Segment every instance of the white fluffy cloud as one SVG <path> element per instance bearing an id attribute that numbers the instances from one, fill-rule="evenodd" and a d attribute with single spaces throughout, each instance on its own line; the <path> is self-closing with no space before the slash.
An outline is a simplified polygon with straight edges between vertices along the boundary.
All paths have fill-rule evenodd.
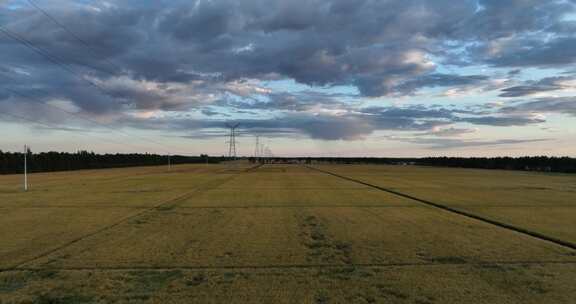
<path id="1" fill-rule="evenodd" d="M 288 124 L 264 118 L 262 123 L 268 129 L 296 128 L 315 139 L 359 139 L 377 130 L 423 130 L 458 122 L 486 125 L 503 126 L 536 124 L 544 120 L 519 113 L 470 113 L 466 117 L 450 110 L 440 116 L 424 117 L 413 109 L 364 109 L 349 99 L 411 96 L 425 90 L 440 88 L 445 96 L 457 96 L 505 88 L 501 93 L 503 97 L 516 97 L 573 87 L 573 79 L 566 76 L 549 78 L 531 83 L 511 84 L 507 78 L 494 78 L 491 71 L 484 73 L 447 73 L 443 66 L 500 68 L 551 67 L 561 69 L 576 62 L 576 39 L 572 22 L 563 17 L 575 11 L 575 3 L 566 1 L 428 0 L 306 0 L 286 1 L 282 0 L 146 1 L 125 0 L 84 2 L 52 1 L 42 4 L 46 10 L 81 39 L 75 37 L 32 7 L 22 4 L 0 12 L 0 26 L 24 38 L 68 67 L 64 69 L 23 46 L 12 37 L 0 34 L 0 49 L 3 57 L 0 88 L 22 92 L 47 102 L 62 100 L 87 115 L 121 117 L 136 110 L 144 120 L 134 124 L 144 128 L 146 117 L 150 126 L 162 127 L 152 120 L 156 111 L 201 113 L 216 122 L 205 121 L 195 125 L 213 127 L 218 120 L 240 112 L 270 113 L 298 123 Z M 304 91 L 274 91 L 266 82 L 276 80 L 294 81 L 307 87 Z M 0 108 L 19 103 L 21 108 L 33 104 L 3 89 L 0 93 Z M 348 96 L 317 92 L 343 86 L 352 91 Z M 459 129 L 442 129 L 446 135 L 459 133 Z M 541 100 L 536 104 L 525 103 L 524 107 L 544 107 Z M 427 115 L 439 114 L 428 110 Z"/>

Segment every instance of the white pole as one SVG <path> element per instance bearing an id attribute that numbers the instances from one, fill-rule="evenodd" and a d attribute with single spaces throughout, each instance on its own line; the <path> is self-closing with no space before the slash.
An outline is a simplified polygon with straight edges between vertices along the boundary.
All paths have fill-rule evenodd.
<path id="1" fill-rule="evenodd" d="M 24 147 L 24 191 L 28 191 L 28 186 L 27 169 L 27 160 L 28 148 L 26 144 Z"/>
<path id="2" fill-rule="evenodd" d="M 169 154 L 168 157 L 168 170 L 172 169 L 171 168 L 171 154 Z"/>

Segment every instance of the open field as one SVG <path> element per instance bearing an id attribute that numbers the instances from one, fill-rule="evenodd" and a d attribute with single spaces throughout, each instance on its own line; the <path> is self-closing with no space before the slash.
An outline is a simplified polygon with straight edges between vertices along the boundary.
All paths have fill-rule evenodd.
<path id="1" fill-rule="evenodd" d="M 513 225 L 576 244 L 576 175 L 522 172 L 516 171 L 485 170 L 404 166 L 353 166 L 318 166 L 320 168 L 358 180 L 447 206 Z"/>
<path id="2" fill-rule="evenodd" d="M 0 176 L 0 303 L 406 303 L 572 303 L 576 295 L 576 250 L 538 237 L 444 210 L 363 184 L 297 165 L 268 165 L 252 168 L 247 164 L 234 170 L 218 165 L 189 165 L 173 167 L 171 171 L 158 167 L 38 174 L 32 176 L 32 191 L 23 194 L 18 188 L 19 176 Z M 484 216 L 570 242 L 576 242 L 576 176 L 497 171 L 381 166 L 337 166 L 317 165 L 320 169 Z"/>

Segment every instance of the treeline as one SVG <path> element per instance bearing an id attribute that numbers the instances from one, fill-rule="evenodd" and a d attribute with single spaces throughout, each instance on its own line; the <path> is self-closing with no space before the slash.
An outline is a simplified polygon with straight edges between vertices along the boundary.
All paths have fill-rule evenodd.
<path id="1" fill-rule="evenodd" d="M 83 151 L 79 151 L 75 153 L 59 152 L 51 152 L 33 153 L 29 151 L 27 156 L 29 172 L 45 172 L 90 169 L 115 168 L 123 167 L 144 166 L 167 165 L 169 160 L 167 155 L 145 154 L 97 154 L 93 152 Z M 23 172 L 24 164 L 24 153 L 18 153 L 4 152 L 0 150 L 0 174 L 11 174 Z M 181 156 L 175 155 L 170 157 L 170 164 L 208 163 L 217 163 L 224 159 L 220 157 L 209 157 L 208 155 L 192 156 Z"/>
<path id="2" fill-rule="evenodd" d="M 271 158 L 268 162 L 279 163 L 299 163 L 303 164 L 322 163 L 345 164 L 378 164 L 401 165 L 413 165 L 468 168 L 493 169 L 514 170 L 569 173 L 576 173 L 576 158 L 564 157 L 555 157 L 540 156 L 536 157 L 505 157 L 483 158 L 440 157 L 412 158 L 387 158 L 369 157 L 353 158 L 339 157 L 303 158 Z"/>
<path id="3" fill-rule="evenodd" d="M 538 156 L 540 157 L 505 157 L 483 158 L 439 157 L 413 158 L 390 158 L 368 157 L 353 158 L 349 157 L 309 157 L 289 158 L 275 157 L 262 159 L 248 158 L 251 162 L 280 163 L 292 163 L 309 164 L 316 163 L 361 164 L 417 165 L 430 166 L 512 170 L 571 173 L 576 173 L 576 158 Z M 44 172 L 89 169 L 116 168 L 122 167 L 168 165 L 168 156 L 153 154 L 98 154 L 86 151 L 79 151 L 75 153 L 57 152 L 28 153 L 28 172 Z M 18 153 L 4 152 L 0 150 L 0 174 L 11 174 L 23 172 L 23 165 L 24 153 Z M 211 157 L 207 155 L 198 156 L 170 156 L 170 164 L 211 163 L 218 163 L 226 160 L 226 157 Z"/>
<path id="4" fill-rule="evenodd" d="M 493 169 L 516 170 L 549 172 L 576 173 L 576 158 L 564 157 L 555 157 L 540 156 L 536 157 L 517 157 L 473 158 L 439 157 L 433 157 L 418 159 L 415 163 L 422 165 L 434 166 L 457 167 L 470 168 Z"/>

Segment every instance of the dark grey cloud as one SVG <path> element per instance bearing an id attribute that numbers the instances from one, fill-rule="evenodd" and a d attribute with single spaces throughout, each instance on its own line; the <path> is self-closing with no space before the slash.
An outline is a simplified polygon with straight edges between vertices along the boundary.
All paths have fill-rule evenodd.
<path id="1" fill-rule="evenodd" d="M 0 10 L 0 26 L 23 37 L 55 57 L 75 73 L 55 65 L 7 36 L 0 34 L 0 106 L 12 109 L 31 109 L 35 103 L 9 93 L 4 89 L 14 89 L 46 102 L 62 101 L 72 104 L 80 114 L 107 118 L 119 125 L 153 129 L 220 128 L 222 121 L 216 119 L 240 113 L 246 116 L 265 113 L 264 118 L 242 121 L 246 128 L 271 132 L 289 130 L 319 139 L 358 139 L 380 130 L 429 131 L 435 127 L 464 122 L 478 125 L 517 126 L 541 123 L 543 119 L 524 114 L 533 111 L 571 111 L 567 101 L 526 103 L 500 112 L 465 111 L 440 107 L 381 107 L 361 108 L 352 100 L 357 97 L 395 97 L 414 94 L 425 88 L 457 88 L 481 87 L 485 90 L 497 90 L 501 87 L 490 85 L 491 71 L 486 75 L 448 73 L 437 67 L 450 60 L 464 66 L 489 65 L 514 69 L 507 75 L 514 78 L 523 67 L 564 67 L 576 61 L 576 48 L 573 23 L 563 18 L 574 11 L 574 2 L 525 0 L 498 1 L 494 0 L 393 0 L 387 1 L 365 0 L 284 0 L 146 1 L 127 0 L 123 1 L 51 1 L 40 4 L 87 43 L 89 48 L 27 4 Z M 558 89 L 561 78 L 557 78 L 505 88 L 501 96 L 514 97 Z M 204 120 L 175 118 L 130 120 L 131 111 L 197 112 L 205 115 Z M 262 86 L 261 81 L 288 79 L 310 86 L 308 91 L 273 92 Z M 329 88 L 334 86 L 354 86 L 359 95 L 317 93 L 315 87 Z"/>
<path id="2" fill-rule="evenodd" d="M 549 141 L 552 140 L 547 138 L 525 139 L 509 139 L 487 140 L 467 140 L 463 139 L 441 138 L 420 138 L 416 137 L 412 138 L 408 137 L 388 137 L 389 139 L 398 141 L 424 145 L 432 149 L 452 149 L 470 147 L 486 147 L 508 145 L 520 145 L 532 143 Z"/>
<path id="3" fill-rule="evenodd" d="M 458 121 L 465 122 L 477 125 L 500 126 L 500 127 L 519 126 L 523 126 L 542 123 L 546 122 L 544 118 L 530 116 L 520 115 L 512 115 L 508 116 L 485 116 L 473 117 L 459 118 Z"/>
<path id="4" fill-rule="evenodd" d="M 539 1 L 541 0 L 509 0 L 505 1 L 495 0 L 481 0 L 475 2 L 476 6 L 476 12 L 471 16 L 462 20 L 453 34 L 464 38 L 487 39 L 495 39 L 503 37 L 509 37 L 527 32 L 537 31 L 549 28 L 554 23 L 561 19 L 566 13 L 574 10 L 574 5 L 561 0 Z"/>
<path id="5" fill-rule="evenodd" d="M 485 40 L 546 29 L 550 31 L 572 7 L 561 1 L 428 1 L 420 0 L 398 1 L 347 1 L 343 0 L 277 1 L 250 0 L 241 2 L 229 0 L 209 1 L 177 1 L 148 2 L 110 1 L 107 6 L 97 2 L 81 4 L 45 4 L 48 11 L 91 45 L 90 53 L 67 33 L 38 12 L 27 6 L 2 12 L 2 26 L 21 35 L 71 64 L 102 77 L 107 77 L 106 71 L 118 74 L 125 71 L 137 79 L 144 78 L 148 80 L 186 82 L 208 75 L 218 75 L 219 79 L 262 78 L 276 75 L 310 85 L 354 85 L 365 96 L 379 96 L 426 87 L 463 85 L 481 80 L 479 76 L 465 76 L 433 74 L 434 66 L 429 56 L 452 55 L 444 47 L 445 39 L 463 45 L 473 39 L 483 45 Z M 573 37 L 559 37 L 553 41 L 532 49 L 519 52 L 515 49 L 485 60 L 501 65 L 539 65 L 542 59 L 559 63 L 573 62 L 570 53 Z M 0 46 L 11 64 L 42 66 L 43 59 L 34 54 L 27 54 L 17 43 L 1 35 Z M 42 78 L 33 81 L 51 83 L 50 79 Z"/>
<path id="6" fill-rule="evenodd" d="M 257 94 L 252 92 L 250 96 L 245 96 L 253 98 L 237 98 L 238 95 L 230 96 L 218 100 L 215 105 L 220 107 L 238 109 L 250 110 L 285 111 L 301 112 L 317 110 L 346 110 L 358 103 L 355 100 L 347 101 L 344 100 L 356 97 L 355 95 L 342 94 L 336 93 L 324 93 L 312 91 L 302 91 L 298 92 L 261 92 Z M 241 94 L 233 89 L 230 92 Z"/>
<path id="7" fill-rule="evenodd" d="M 512 70 L 511 70 L 507 73 L 509 77 L 515 77 L 521 74 L 522 72 L 522 70 L 520 69 L 514 69 Z"/>
<path id="8" fill-rule="evenodd" d="M 223 115 L 223 113 L 221 113 L 210 108 L 205 108 L 201 110 L 201 113 L 207 116 L 210 116 Z"/>
<path id="9" fill-rule="evenodd" d="M 551 25 L 547 30 L 552 33 L 557 33 L 570 35 L 576 32 L 576 21 L 572 21 L 562 20 Z"/>
<path id="10" fill-rule="evenodd" d="M 501 52 L 493 56 L 486 58 L 486 62 L 502 67 L 563 67 L 563 65 L 569 65 L 576 62 L 576 37 L 570 36 L 561 36 L 548 41 L 543 37 L 533 39 L 519 40 L 516 44 L 506 48 Z"/>
<path id="11" fill-rule="evenodd" d="M 449 119 L 454 118 L 454 110 L 443 108 L 430 108 L 422 106 L 413 106 L 409 107 L 371 107 L 362 109 L 361 112 L 365 113 L 366 115 L 370 115 L 384 119 L 401 118 L 428 118 Z"/>
<path id="12" fill-rule="evenodd" d="M 576 77 L 558 76 L 560 77 L 550 77 L 542 79 L 536 82 L 530 82 L 524 85 L 517 86 L 511 87 L 501 90 L 503 92 L 498 96 L 503 97 L 518 97 L 536 94 L 545 92 L 556 91 L 569 88 L 574 87 L 576 88 Z M 567 84 L 567 82 L 571 82 L 571 84 Z"/>
<path id="13" fill-rule="evenodd" d="M 543 123 L 544 119 L 536 117 L 529 113 L 524 114 L 520 113 L 496 113 L 491 116 L 487 116 L 483 113 L 479 113 L 474 116 L 474 111 L 433 107 L 412 106 L 414 107 L 374 107 L 334 114 L 302 112 L 286 112 L 273 118 L 266 118 L 234 119 L 234 122 L 240 123 L 242 129 L 253 134 L 258 132 L 272 134 L 276 132 L 293 136 L 307 137 L 324 140 L 355 140 L 362 139 L 378 131 L 419 131 L 419 136 L 450 137 L 456 137 L 475 132 L 475 129 L 453 127 L 452 125 L 460 123 L 468 123 L 476 125 L 503 126 L 522 126 Z M 131 127 L 142 128 L 179 130 L 223 129 L 228 119 L 195 120 L 191 119 L 141 119 L 129 118 Z"/>
<path id="14" fill-rule="evenodd" d="M 452 116 L 448 113 L 436 109 L 432 110 L 419 109 L 373 108 L 372 111 L 345 112 L 338 114 L 299 112 L 287 112 L 272 118 L 237 118 L 232 121 L 240 124 L 242 131 L 261 134 L 280 134 L 301 137 L 306 137 L 324 140 L 355 140 L 362 139 L 378 131 L 386 130 L 403 131 L 425 131 L 438 127 L 450 125 Z M 223 129 L 230 119 L 222 119 L 164 118 L 145 118 L 125 117 L 121 120 L 123 125 L 141 129 L 154 129 L 178 131 L 194 130 L 205 136 L 201 129 Z"/>
<path id="15" fill-rule="evenodd" d="M 393 89 L 401 94 L 411 94 L 422 88 L 447 87 L 458 87 L 479 86 L 486 83 L 490 78 L 489 76 L 479 75 L 467 75 L 445 74 L 434 73 L 417 77 L 413 79 L 406 81 Z"/>
<path id="16" fill-rule="evenodd" d="M 517 114 L 528 113 L 549 113 L 566 114 L 576 116 L 576 97 L 559 97 L 541 98 L 529 101 L 519 103 L 509 106 L 502 108 L 500 112 L 507 113 Z"/>

